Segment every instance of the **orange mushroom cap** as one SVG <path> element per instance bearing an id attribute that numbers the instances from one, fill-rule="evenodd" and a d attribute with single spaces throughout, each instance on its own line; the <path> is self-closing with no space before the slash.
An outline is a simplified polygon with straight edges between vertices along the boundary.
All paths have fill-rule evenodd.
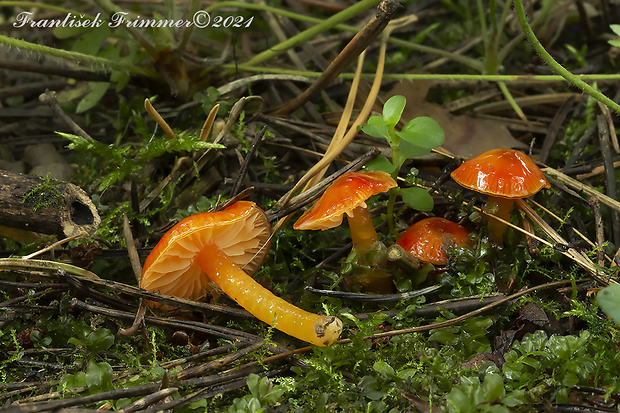
<path id="1" fill-rule="evenodd" d="M 251 275 L 262 265 L 269 248 L 268 244 L 271 232 L 271 226 L 264 212 L 253 202 L 239 201 L 220 211 L 199 213 L 185 218 L 168 231 L 155 247 L 144 263 L 140 287 L 147 290 L 194 300 L 204 295 L 208 287 L 209 279 L 194 258 L 208 244 L 214 244 L 224 252 L 230 260 Z"/>
<path id="2" fill-rule="evenodd" d="M 298 219 L 292 228 L 300 230 L 326 230 L 339 226 L 342 222 L 344 213 L 349 214 L 358 206 L 366 207 L 365 201 L 373 195 L 384 192 L 397 185 L 390 175 L 382 171 L 362 172 L 346 173 L 337 178 L 327 189 L 318 201 Z"/>
<path id="3" fill-rule="evenodd" d="M 453 243 L 457 245 L 461 245 L 469 243 L 469 233 L 465 228 L 458 224 L 443 218 L 434 217 L 424 219 L 417 222 L 412 225 L 403 233 L 399 237 L 396 242 L 400 246 L 421 261 L 430 263 L 436 265 L 445 265 L 447 262 L 447 257 L 445 253 L 445 246 Z"/>
<path id="4" fill-rule="evenodd" d="M 522 152 L 516 150 L 502 149 L 492 149 L 465 162 L 451 173 L 451 177 L 462 186 L 481 193 L 500 198 L 523 198 L 531 196 L 544 188 L 550 188 L 550 185 L 542 172 L 530 158 Z"/>

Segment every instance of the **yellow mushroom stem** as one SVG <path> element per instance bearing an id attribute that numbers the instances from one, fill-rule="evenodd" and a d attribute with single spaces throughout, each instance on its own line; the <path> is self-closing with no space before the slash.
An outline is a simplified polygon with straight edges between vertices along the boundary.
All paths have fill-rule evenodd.
<path id="1" fill-rule="evenodd" d="M 323 316 L 311 313 L 301 309 L 276 296 L 257 282 L 231 261 L 225 253 L 212 242 L 203 248 L 196 256 L 196 261 L 207 275 L 219 288 L 236 302 L 260 320 L 291 336 L 318 346 L 326 346 L 332 344 L 339 336 L 342 330 L 342 321 L 332 316 Z"/>
<path id="2" fill-rule="evenodd" d="M 366 206 L 359 206 L 350 211 L 347 215 L 352 241 L 352 242 L 358 253 L 359 258 L 358 263 L 371 266 L 367 270 L 357 274 L 354 278 L 368 291 L 383 294 L 388 294 L 393 292 L 392 276 L 380 266 L 385 264 L 387 259 L 385 255 L 377 254 L 369 258 L 369 251 L 379 243 L 378 236 L 374 227 L 371 216 Z"/>
<path id="3" fill-rule="evenodd" d="M 514 199 L 495 197 L 489 196 L 484 210 L 487 211 L 493 215 L 506 221 L 509 221 L 514 203 Z M 488 218 L 488 224 L 489 234 L 492 239 L 499 244 L 503 243 L 503 235 L 507 228 L 505 223 L 493 218 Z"/>
<path id="4" fill-rule="evenodd" d="M 378 237 L 369 212 L 366 206 L 358 206 L 348 213 L 347 212 L 347 217 L 353 245 L 354 245 L 361 257 L 365 257 L 369 250 L 370 251 L 374 244 L 378 242 Z"/>

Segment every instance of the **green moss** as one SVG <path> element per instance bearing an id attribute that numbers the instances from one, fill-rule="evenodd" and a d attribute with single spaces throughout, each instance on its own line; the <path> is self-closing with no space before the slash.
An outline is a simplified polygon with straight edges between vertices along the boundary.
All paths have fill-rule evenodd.
<path id="1" fill-rule="evenodd" d="M 45 178 L 39 177 L 44 183 L 41 184 L 30 190 L 22 199 L 22 204 L 28 205 L 32 205 L 33 211 L 36 212 L 42 208 L 49 208 L 58 205 L 62 197 L 62 193 L 58 188 L 56 184 L 63 182 L 54 178 L 53 178 L 49 172 Z"/>

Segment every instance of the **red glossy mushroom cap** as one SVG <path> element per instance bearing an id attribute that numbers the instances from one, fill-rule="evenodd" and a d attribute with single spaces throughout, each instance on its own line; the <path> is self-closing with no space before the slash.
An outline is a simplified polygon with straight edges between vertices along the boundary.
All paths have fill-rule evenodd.
<path id="1" fill-rule="evenodd" d="M 421 261 L 430 263 L 436 265 L 444 265 L 448 262 L 445 252 L 445 247 L 451 244 L 461 245 L 469 243 L 469 233 L 465 228 L 458 224 L 443 218 L 434 217 L 424 219 L 413 224 L 403 233 L 399 237 L 395 242 Z"/>
<path id="2" fill-rule="evenodd" d="M 366 207 L 365 201 L 373 195 L 384 192 L 397 185 L 390 175 L 381 171 L 375 172 L 363 172 L 347 173 L 340 176 L 330 185 L 317 202 L 300 217 L 294 225 L 294 229 L 305 230 L 326 230 L 339 226 L 342 222 L 344 214 L 351 214 L 354 209 L 359 206 Z"/>
<path id="3" fill-rule="evenodd" d="M 451 173 L 451 177 L 462 186 L 481 193 L 500 198 L 523 198 L 531 196 L 543 188 L 550 188 L 550 185 L 542 172 L 530 158 L 522 152 L 516 150 L 502 149 L 494 149 L 477 156 L 465 162 Z"/>
<path id="4" fill-rule="evenodd" d="M 220 211 L 199 213 L 185 218 L 168 231 L 155 247 L 144 263 L 140 287 L 150 291 L 157 291 L 163 294 L 195 300 L 204 295 L 210 280 L 195 260 L 196 254 L 209 245 L 215 245 L 220 249 L 237 265 L 247 273 L 252 274 L 262 265 L 269 248 L 268 244 L 271 231 L 271 226 L 264 212 L 254 202 L 239 201 Z"/>

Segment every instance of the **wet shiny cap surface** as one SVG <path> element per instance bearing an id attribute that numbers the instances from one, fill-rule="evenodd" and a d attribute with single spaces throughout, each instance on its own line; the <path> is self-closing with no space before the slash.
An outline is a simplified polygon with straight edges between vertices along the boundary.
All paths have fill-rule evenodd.
<path id="1" fill-rule="evenodd" d="M 451 177 L 459 184 L 464 187 L 487 195 L 504 198 L 523 198 L 531 196 L 544 188 L 550 188 L 550 185 L 542 172 L 530 158 L 522 152 L 516 150 L 502 149 L 494 149 L 477 156 L 465 162 L 451 173 Z"/>
<path id="2" fill-rule="evenodd" d="M 365 206 L 365 201 L 370 197 L 376 194 L 388 191 L 391 187 L 396 187 L 397 183 L 385 172 L 378 171 L 374 172 L 359 172 L 343 174 L 333 182 L 315 204 L 302 215 L 294 225 L 294 229 L 305 230 L 324 230 L 336 227 L 342 223 L 343 215 L 349 213 L 358 206 Z"/>

